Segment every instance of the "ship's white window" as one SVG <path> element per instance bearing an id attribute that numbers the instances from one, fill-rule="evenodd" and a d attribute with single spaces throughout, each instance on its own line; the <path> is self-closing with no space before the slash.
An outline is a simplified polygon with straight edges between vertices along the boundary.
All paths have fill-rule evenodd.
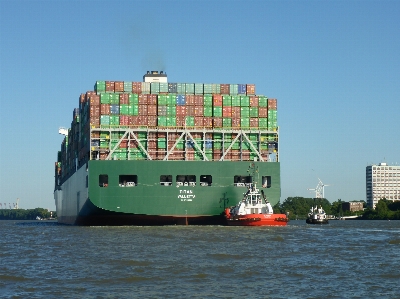
<path id="1" fill-rule="evenodd" d="M 138 181 L 137 179 L 137 175 L 119 175 L 119 186 L 122 187 L 133 187 L 137 185 Z"/>
<path id="2" fill-rule="evenodd" d="M 172 175 L 161 175 L 160 178 L 160 185 L 165 186 L 171 186 L 172 184 Z"/>
<path id="3" fill-rule="evenodd" d="M 271 176 L 262 176 L 262 187 L 265 188 L 271 188 Z"/>
<path id="4" fill-rule="evenodd" d="M 190 186 L 195 186 L 196 184 L 196 176 L 194 175 L 177 175 L 176 178 L 177 185 Z"/>
<path id="5" fill-rule="evenodd" d="M 210 175 L 201 175 L 200 178 L 200 185 L 203 186 L 211 186 L 212 182 L 212 176 Z"/>
<path id="6" fill-rule="evenodd" d="M 234 186 L 239 187 L 244 187 L 248 184 L 252 182 L 252 180 L 251 176 L 247 176 L 235 175 L 234 178 Z"/>
<path id="7" fill-rule="evenodd" d="M 102 187 L 108 187 L 108 175 L 104 174 L 100 174 L 99 177 L 99 186 Z"/>

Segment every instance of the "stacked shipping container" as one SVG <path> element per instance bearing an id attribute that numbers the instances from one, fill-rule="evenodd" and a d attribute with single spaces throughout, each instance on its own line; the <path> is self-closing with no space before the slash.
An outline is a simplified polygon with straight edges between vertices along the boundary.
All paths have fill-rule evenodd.
<path id="1" fill-rule="evenodd" d="M 209 161 L 222 159 L 235 161 L 239 160 L 246 161 L 259 157 L 254 148 L 265 156 L 277 150 L 277 100 L 255 94 L 255 84 L 213 84 L 191 83 L 130 82 L 116 81 L 97 81 L 93 90 L 79 96 L 79 109 L 74 110 L 71 129 L 63 142 L 55 172 L 62 172 L 64 178 L 72 173 L 88 159 L 106 159 L 112 149 L 112 159 L 131 160 L 148 158 L 144 150 L 154 159 L 164 159 L 167 152 L 174 146 L 174 151 L 169 153 L 168 160 L 204 160 L 204 156 L 199 151 L 200 147 Z M 186 138 L 179 140 L 181 133 L 162 132 L 162 129 L 193 130 L 191 135 L 194 140 Z M 248 136 L 252 145 L 242 136 L 232 144 L 237 136 L 236 130 L 249 131 Z M 138 130 L 133 137 L 126 129 L 148 129 L 148 131 Z M 149 132 L 154 129 L 160 132 Z M 228 147 L 230 153 L 225 153 Z M 221 134 L 215 131 L 221 130 Z M 92 151 L 93 156 L 88 155 Z"/>

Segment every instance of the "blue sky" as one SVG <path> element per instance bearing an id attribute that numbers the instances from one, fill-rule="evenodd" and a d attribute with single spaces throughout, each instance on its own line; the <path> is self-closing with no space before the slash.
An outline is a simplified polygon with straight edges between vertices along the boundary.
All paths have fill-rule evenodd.
<path id="1" fill-rule="evenodd" d="M 289 196 L 313 196 L 307 189 L 316 187 L 319 178 L 330 187 L 325 187 L 325 197 L 332 202 L 338 200 L 365 200 L 365 167 L 370 164 L 384 162 L 391 164 L 400 164 L 400 1 L 96 1 L 0 1 L 0 96 L 1 100 L 0 171 L 0 202 L 13 203 L 19 198 L 19 207 L 26 209 L 41 207 L 53 210 L 54 164 L 62 139 L 58 132 L 60 126 L 70 127 L 73 109 L 77 107 L 80 94 L 92 89 L 96 80 L 140 81 L 147 70 L 166 70 L 170 82 L 237 83 L 256 83 L 256 92 L 278 100 L 278 123 L 280 127 L 280 149 L 282 192 L 281 202 Z"/>

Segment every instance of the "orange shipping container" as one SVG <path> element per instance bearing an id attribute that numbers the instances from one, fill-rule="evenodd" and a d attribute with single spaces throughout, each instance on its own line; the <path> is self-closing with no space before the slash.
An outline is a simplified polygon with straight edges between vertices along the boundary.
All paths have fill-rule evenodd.
<path id="1" fill-rule="evenodd" d="M 247 95 L 254 95 L 255 93 L 255 84 L 247 84 L 246 87 L 246 91 Z"/>
<path id="2" fill-rule="evenodd" d="M 118 81 L 114 82 L 114 91 L 117 92 L 123 92 L 124 90 L 124 82 L 122 81 Z"/>
<path id="3" fill-rule="evenodd" d="M 157 115 L 157 106 L 155 105 L 147 105 L 147 115 L 151 115 L 153 116 Z M 139 113 L 140 115 L 140 112 Z"/>
<path id="4" fill-rule="evenodd" d="M 229 119 L 232 115 L 232 107 L 228 106 L 224 107 L 223 108 L 223 112 L 222 110 L 223 114 L 222 112 L 223 117 L 228 117 Z"/>

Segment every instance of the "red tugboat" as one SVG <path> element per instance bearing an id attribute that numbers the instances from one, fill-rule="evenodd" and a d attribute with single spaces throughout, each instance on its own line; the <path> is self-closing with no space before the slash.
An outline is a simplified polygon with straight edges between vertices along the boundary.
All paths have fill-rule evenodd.
<path id="1" fill-rule="evenodd" d="M 259 191 L 256 186 L 253 179 L 247 185 L 249 190 L 244 194 L 244 198 L 235 206 L 225 209 L 225 215 L 228 225 L 233 226 L 286 226 L 289 220 L 286 214 L 274 214 L 271 204 L 267 201 L 263 190 Z"/>

